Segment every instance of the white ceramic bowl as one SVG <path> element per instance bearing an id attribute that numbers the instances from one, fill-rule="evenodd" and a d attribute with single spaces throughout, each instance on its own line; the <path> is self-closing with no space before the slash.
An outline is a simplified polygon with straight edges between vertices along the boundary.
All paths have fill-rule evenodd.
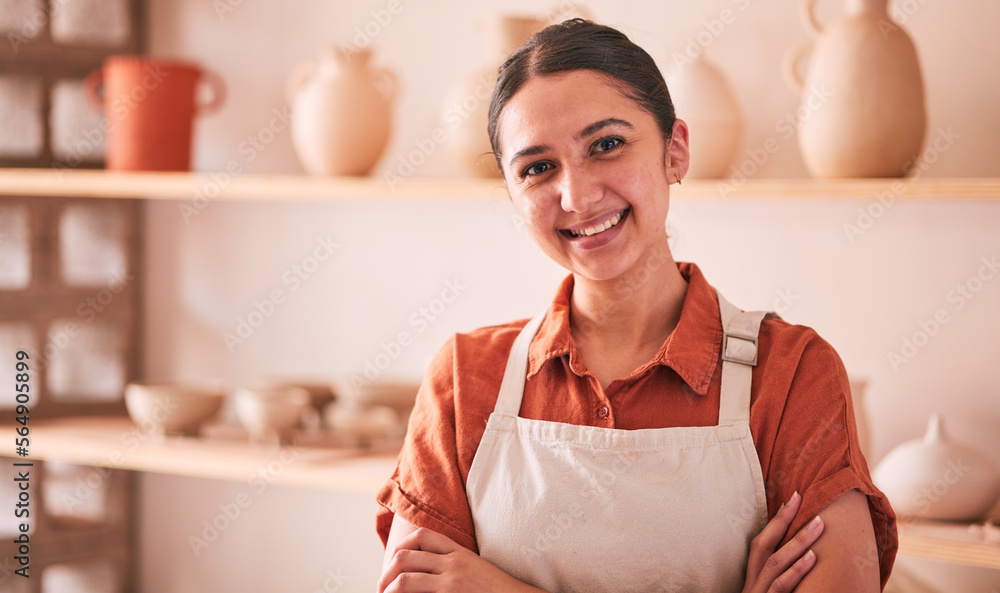
<path id="1" fill-rule="evenodd" d="M 127 410 L 132 420 L 145 432 L 156 435 L 197 435 L 199 427 L 207 420 L 215 416 L 222 407 L 225 397 L 225 391 L 221 383 L 190 384 L 150 383 L 134 382 L 126 386 L 124 395 Z"/>
<path id="2" fill-rule="evenodd" d="M 345 380 L 335 385 L 339 401 L 350 407 L 362 408 L 374 406 L 388 406 L 397 412 L 401 423 L 405 424 L 408 419 L 414 405 L 416 396 L 420 386 L 419 382 L 391 381 L 373 381 L 366 385 L 354 384 Z"/>
<path id="3" fill-rule="evenodd" d="M 234 407 L 237 418 L 248 432 L 252 440 L 264 442 L 282 442 L 287 440 L 289 432 L 299 424 L 305 412 L 311 405 L 310 393 L 302 387 L 284 386 L 276 387 L 245 388 L 236 392 L 234 399 Z"/>

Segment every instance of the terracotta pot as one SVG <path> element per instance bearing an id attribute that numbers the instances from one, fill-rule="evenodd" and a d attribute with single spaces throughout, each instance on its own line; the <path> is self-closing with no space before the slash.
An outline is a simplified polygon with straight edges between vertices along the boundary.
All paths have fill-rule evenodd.
<path id="1" fill-rule="evenodd" d="M 722 73 L 701 54 L 695 60 L 670 76 L 667 82 L 670 94 L 679 117 L 689 125 L 692 156 L 687 178 L 724 178 L 736 159 L 742 143 L 744 128 L 743 118 L 735 94 Z"/>
<path id="2" fill-rule="evenodd" d="M 447 94 L 444 106 L 443 117 L 446 128 L 450 130 L 451 136 L 446 144 L 448 151 L 466 170 L 479 177 L 494 178 L 501 176 L 490 144 L 487 130 L 489 102 L 496 84 L 498 67 L 506 58 L 547 24 L 545 20 L 537 18 L 500 15 L 488 21 L 487 49 L 488 65 L 477 71 L 474 75 L 452 87 Z"/>
<path id="3" fill-rule="evenodd" d="M 925 437 L 908 441 L 897 446 L 884 457 L 872 473 L 873 482 L 886 494 L 897 515 L 946 520 L 974 521 L 982 519 L 1000 497 L 1000 472 L 991 459 L 977 449 L 949 440 L 944 433 L 939 415 L 932 414 Z"/>
<path id="4" fill-rule="evenodd" d="M 332 46 L 319 61 L 300 65 L 289 76 L 287 92 L 292 108 L 291 134 L 294 146 L 304 168 L 313 175 L 364 175 L 370 172 L 381 156 L 388 142 L 391 128 L 391 107 L 398 85 L 396 75 L 389 70 L 370 68 L 371 49 L 352 51 Z"/>
<path id="5" fill-rule="evenodd" d="M 225 85 L 218 75 L 193 63 L 136 56 L 119 55 L 107 58 L 102 68 L 91 73 L 85 81 L 85 91 L 90 103 L 107 117 L 106 168 L 116 170 L 184 171 L 190 169 L 191 140 L 194 116 L 207 114 L 218 109 L 225 100 Z M 201 81 L 211 86 L 212 98 L 208 102 L 198 103 L 196 92 Z"/>
<path id="6" fill-rule="evenodd" d="M 816 0 L 804 0 L 804 21 L 819 35 L 812 47 L 810 65 L 804 80 L 799 77 L 797 63 L 809 48 L 801 48 L 789 53 L 786 62 L 786 75 L 803 100 L 797 114 L 799 146 L 807 168 L 813 176 L 824 178 L 862 177 L 903 177 L 913 167 L 923 145 L 927 120 L 922 75 L 915 46 L 905 31 L 893 22 L 886 9 L 887 0 L 846 0 L 847 14 L 825 29 L 820 27 L 812 13 Z"/>

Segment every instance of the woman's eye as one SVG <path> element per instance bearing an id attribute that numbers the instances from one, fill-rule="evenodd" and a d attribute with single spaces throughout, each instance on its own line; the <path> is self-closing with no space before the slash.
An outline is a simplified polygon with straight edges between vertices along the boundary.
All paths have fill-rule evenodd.
<path id="1" fill-rule="evenodd" d="M 594 144 L 592 152 L 597 153 L 604 152 L 608 152 L 621 146 L 624 142 L 620 137 L 607 137 L 599 140 Z"/>
<path id="2" fill-rule="evenodd" d="M 529 165 L 523 169 L 521 174 L 522 178 L 536 175 L 540 175 L 551 168 L 551 164 L 546 162 L 537 162 Z"/>

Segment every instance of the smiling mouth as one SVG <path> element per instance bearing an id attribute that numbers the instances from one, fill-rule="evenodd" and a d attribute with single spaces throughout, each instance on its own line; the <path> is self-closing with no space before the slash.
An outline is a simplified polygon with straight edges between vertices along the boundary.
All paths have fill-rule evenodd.
<path id="1" fill-rule="evenodd" d="M 602 223 L 597 225 L 576 231 L 568 229 L 560 231 L 566 235 L 573 238 L 596 235 L 616 226 L 627 218 L 630 208 L 626 208 Z"/>

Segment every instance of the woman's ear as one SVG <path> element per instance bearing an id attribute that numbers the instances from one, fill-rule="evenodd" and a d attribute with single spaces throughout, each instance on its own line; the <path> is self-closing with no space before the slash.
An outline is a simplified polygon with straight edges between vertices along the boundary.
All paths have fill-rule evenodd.
<path id="1" fill-rule="evenodd" d="M 666 157 L 667 177 L 669 183 L 677 183 L 686 175 L 690 165 L 689 136 L 687 124 L 682 119 L 676 119 L 673 125 L 672 136 L 668 148 Z"/>

